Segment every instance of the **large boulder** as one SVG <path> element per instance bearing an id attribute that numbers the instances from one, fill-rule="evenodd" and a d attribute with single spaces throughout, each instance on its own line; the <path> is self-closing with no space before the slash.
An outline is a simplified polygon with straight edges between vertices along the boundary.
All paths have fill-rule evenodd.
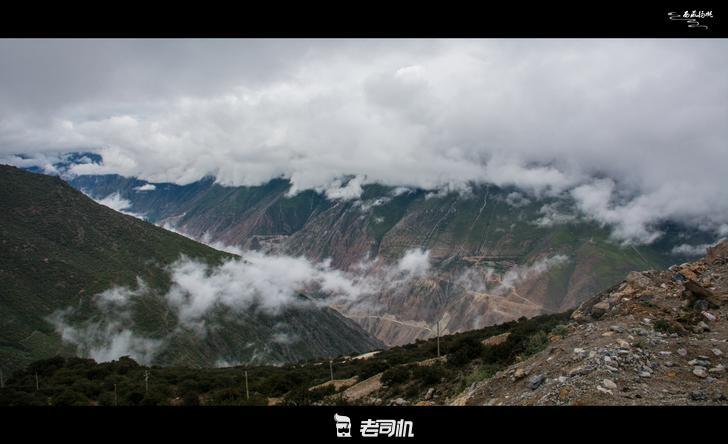
<path id="1" fill-rule="evenodd" d="M 707 249 L 707 253 L 705 257 L 705 262 L 710 263 L 708 264 L 724 263 L 728 262 L 728 240 L 724 240 L 716 245 Z"/>

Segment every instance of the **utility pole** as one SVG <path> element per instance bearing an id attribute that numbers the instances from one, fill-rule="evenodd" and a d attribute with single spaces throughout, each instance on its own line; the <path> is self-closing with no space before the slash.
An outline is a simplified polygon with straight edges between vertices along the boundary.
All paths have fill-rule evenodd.
<path id="1" fill-rule="evenodd" d="M 334 381 L 333 372 L 333 360 L 330 360 L 330 375 L 332 383 Z"/>
<path id="2" fill-rule="evenodd" d="M 118 406 L 117 386 L 117 385 L 118 384 L 114 384 L 114 406 Z"/>
<path id="3" fill-rule="evenodd" d="M 147 370 L 145 370 L 145 378 L 144 376 L 145 382 L 145 393 L 148 393 L 148 389 L 149 371 Z"/>
<path id="4" fill-rule="evenodd" d="M 441 357 L 440 356 L 440 331 L 439 322 L 438 320 L 436 325 L 437 331 L 437 358 Z"/>
<path id="5" fill-rule="evenodd" d="M 248 370 L 244 371 L 245 381 L 246 399 L 247 400 L 249 400 L 249 394 L 248 379 L 248 375 L 247 371 Z"/>
<path id="6" fill-rule="evenodd" d="M 37 372 L 35 372 L 36 391 L 39 391 L 39 381 Z"/>

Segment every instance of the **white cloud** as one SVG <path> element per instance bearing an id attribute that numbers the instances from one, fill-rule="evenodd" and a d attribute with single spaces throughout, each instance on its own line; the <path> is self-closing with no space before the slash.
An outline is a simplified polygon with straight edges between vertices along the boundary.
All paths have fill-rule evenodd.
<path id="1" fill-rule="evenodd" d="M 517 265 L 501 273 L 490 267 L 471 267 L 466 269 L 455 278 L 454 283 L 469 291 L 499 295 L 504 295 L 515 289 L 522 283 L 528 280 L 543 274 L 554 267 L 558 266 L 567 262 L 570 258 L 566 255 L 558 254 L 553 256 L 541 258 L 529 264 L 525 264 Z"/>
<path id="2" fill-rule="evenodd" d="M 112 193 L 101 199 L 96 198 L 84 190 L 80 190 L 86 195 L 98 203 L 121 213 L 144 220 L 144 215 L 128 211 L 127 211 L 132 205 L 131 201 L 122 197 L 118 192 Z"/>
<path id="3" fill-rule="evenodd" d="M 537 260 L 531 264 L 522 265 L 518 265 L 508 270 L 503 276 L 499 286 L 496 290 L 496 293 L 508 291 L 513 289 L 520 283 L 526 280 L 544 273 L 554 267 L 563 264 L 569 260 L 568 256 L 560 254 L 544 258 Z"/>
<path id="4" fill-rule="evenodd" d="M 90 357 L 99 362 L 104 362 L 117 359 L 122 356 L 129 356 L 143 364 L 150 364 L 154 358 L 165 346 L 165 338 L 145 337 L 134 332 L 131 310 L 131 302 L 136 298 L 144 294 L 148 289 L 142 280 L 138 278 L 138 285 L 136 289 L 132 289 L 124 287 L 114 287 L 94 296 L 92 301 L 100 312 L 100 316 L 79 322 L 72 320 L 77 313 L 78 309 L 70 308 L 54 312 L 48 319 L 64 341 L 75 346 L 80 354 Z"/>
<path id="5" fill-rule="evenodd" d="M 148 191 L 152 191 L 156 190 L 156 186 L 154 184 L 150 184 L 148 183 L 134 188 L 135 191 L 140 192 Z"/>
<path id="6" fill-rule="evenodd" d="M 402 258 L 399 259 L 396 265 L 398 270 L 409 274 L 416 277 L 425 276 L 430 269 L 430 264 L 429 251 L 424 251 L 420 249 L 413 249 L 405 252 Z"/>
<path id="7" fill-rule="evenodd" d="M 713 243 L 695 245 L 683 244 L 674 247 L 670 252 L 675 255 L 698 256 L 702 256 L 706 254 L 708 248 L 712 247 L 726 239 L 722 238 Z"/>
<path id="8" fill-rule="evenodd" d="M 233 313 L 256 310 L 274 315 L 284 308 L 303 303 L 297 296 L 301 294 L 312 296 L 311 301 L 320 306 L 359 301 L 366 296 L 405 287 L 415 279 L 424 277 L 429 270 L 429 252 L 417 249 L 407 251 L 396 264 L 389 266 L 374 261 L 364 262 L 355 272 L 346 272 L 332 268 L 329 261 L 314 263 L 303 257 L 278 256 L 249 251 L 241 252 L 242 257 L 228 260 L 218 266 L 211 266 L 195 260 L 183 257 L 168 267 L 171 287 L 162 297 L 180 327 L 204 337 L 214 325 L 209 322 L 215 309 Z M 93 296 L 92 302 L 98 310 L 94 317 L 78 321 L 79 309 L 69 308 L 55 312 L 48 320 L 53 324 L 63 340 L 76 346 L 80 353 L 100 361 L 109 361 L 127 354 L 144 363 L 150 363 L 166 346 L 174 330 L 159 338 L 145 337 L 136 333 L 133 316 L 134 303 L 149 295 L 149 287 L 138 277 L 136 288 L 114 287 Z M 289 346 L 300 339 L 296 332 L 279 323 L 275 326 L 271 341 Z"/>
<path id="9" fill-rule="evenodd" d="M 555 225 L 568 223 L 577 219 L 575 215 L 562 212 L 555 203 L 543 205 L 539 210 L 539 213 L 543 215 L 532 223 L 541 227 L 551 227 Z"/>
<path id="10" fill-rule="evenodd" d="M 340 200 L 345 201 L 359 199 L 363 191 L 362 187 L 365 177 L 361 176 L 357 176 L 348 180 L 345 184 L 339 179 L 335 179 L 329 186 L 324 188 L 324 193 L 326 197 L 332 200 Z"/>
<path id="11" fill-rule="evenodd" d="M 118 192 L 116 192 L 96 201 L 99 203 L 117 211 L 121 212 L 131 207 L 131 203 L 128 199 L 122 198 Z"/>
<path id="12" fill-rule="evenodd" d="M 720 40 L 557 40 L 336 41 L 166 42 L 52 42 L 53 51 L 33 42 L 3 42 L 0 48 L 7 62 L 0 71 L 0 94 L 17 107 L 0 107 L 0 150 L 5 153 L 55 152 L 90 147 L 104 156 L 104 165 L 89 163 L 72 168 L 78 174 L 118 173 L 154 182 L 189 183 L 211 173 L 223 184 L 255 185 L 277 177 L 291 178 L 295 191 L 319 189 L 332 199 L 357 200 L 365 183 L 464 191 L 470 182 L 514 185 L 535 196 L 570 193 L 591 218 L 614 227 L 615 238 L 630 242 L 650 242 L 660 235 L 653 226 L 666 219 L 693 224 L 697 219 L 713 230 L 728 219 L 728 188 L 725 183 L 728 95 L 728 42 Z M 92 56 L 105 62 L 93 72 L 76 71 L 72 60 Z M 44 80 L 51 71 L 37 68 L 54 61 L 56 81 Z M 109 59 L 109 48 L 125 56 Z M 612 179 L 612 185 L 594 178 Z"/>
<path id="13" fill-rule="evenodd" d="M 519 208 L 527 205 L 532 202 L 521 193 L 517 192 L 510 192 L 506 197 L 506 203 L 512 207 Z"/>

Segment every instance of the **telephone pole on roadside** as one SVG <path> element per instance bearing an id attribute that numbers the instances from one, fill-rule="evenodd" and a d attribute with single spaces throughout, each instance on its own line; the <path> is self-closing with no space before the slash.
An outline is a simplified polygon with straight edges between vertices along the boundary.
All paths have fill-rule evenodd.
<path id="1" fill-rule="evenodd" d="M 145 393 L 148 393 L 148 389 L 149 371 L 147 370 L 145 370 L 145 377 L 144 375 L 145 383 Z"/>
<path id="2" fill-rule="evenodd" d="M 333 360 L 330 360 L 330 377 L 332 382 L 334 381 L 333 370 Z"/>
<path id="3" fill-rule="evenodd" d="M 247 400 L 249 400 L 249 393 L 248 378 L 248 374 L 247 370 L 244 371 L 245 381 L 246 399 Z"/>
<path id="4" fill-rule="evenodd" d="M 437 321 L 436 326 L 437 331 L 436 336 L 437 334 L 437 358 L 441 357 L 440 356 L 440 332 L 439 321 Z"/>
<path id="5" fill-rule="evenodd" d="M 36 391 L 39 391 L 39 380 L 37 372 L 35 372 Z"/>

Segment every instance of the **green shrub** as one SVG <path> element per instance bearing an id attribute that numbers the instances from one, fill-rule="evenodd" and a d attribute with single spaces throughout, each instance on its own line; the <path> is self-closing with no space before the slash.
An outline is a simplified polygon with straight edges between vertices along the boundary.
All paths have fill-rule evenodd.
<path id="1" fill-rule="evenodd" d="M 454 346 L 454 351 L 448 355 L 448 364 L 453 367 L 459 367 L 469 363 L 474 359 L 480 356 L 484 347 L 476 337 L 465 337 L 456 342 Z"/>
<path id="2" fill-rule="evenodd" d="M 187 391 L 182 397 L 182 405 L 187 406 L 199 406 L 200 404 L 199 394 L 195 391 Z"/>
<path id="3" fill-rule="evenodd" d="M 389 386 L 400 384 L 409 380 L 410 378 L 410 371 L 407 367 L 403 366 L 397 366 L 389 369 L 384 372 L 381 379 L 381 382 L 386 385 Z"/>
<path id="4" fill-rule="evenodd" d="M 439 383 L 444 376 L 445 378 L 446 372 L 442 364 L 437 364 L 429 366 L 418 366 L 414 367 L 413 372 L 413 379 L 418 380 L 421 384 L 426 385 L 433 385 Z"/>
<path id="5" fill-rule="evenodd" d="M 53 398 L 53 405 L 58 406 L 84 406 L 89 405 L 89 401 L 87 397 L 83 394 L 79 392 L 74 391 L 70 389 L 67 389 L 59 395 Z"/>
<path id="6" fill-rule="evenodd" d="M 548 343 L 548 337 L 544 331 L 539 331 L 530 337 L 528 341 L 524 351 L 525 355 L 529 356 L 533 354 L 537 353 L 544 349 Z"/>

